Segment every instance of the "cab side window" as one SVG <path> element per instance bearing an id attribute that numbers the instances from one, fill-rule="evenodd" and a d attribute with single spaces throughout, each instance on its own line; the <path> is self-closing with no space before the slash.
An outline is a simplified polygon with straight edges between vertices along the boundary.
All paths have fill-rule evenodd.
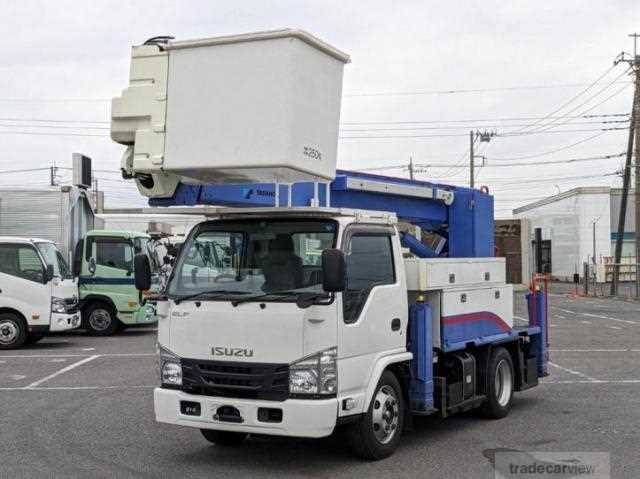
<path id="1" fill-rule="evenodd" d="M 100 237 L 87 238 L 87 249 L 86 247 L 87 258 L 94 257 L 97 265 L 104 266 L 129 271 L 133 270 L 133 248 L 132 243 L 128 240 L 120 238 Z"/>
<path id="2" fill-rule="evenodd" d="M 343 294 L 343 313 L 345 323 L 352 323 L 356 321 L 372 289 L 378 285 L 392 284 L 396 282 L 391 238 L 390 234 L 375 234 L 357 233 L 351 237 L 347 251 L 346 264 L 346 288 Z"/>
<path id="3" fill-rule="evenodd" d="M 38 254 L 34 248 L 28 245 L 8 244 L 0 245 L 0 272 L 35 282 L 44 283 L 44 273 L 43 264 Z"/>

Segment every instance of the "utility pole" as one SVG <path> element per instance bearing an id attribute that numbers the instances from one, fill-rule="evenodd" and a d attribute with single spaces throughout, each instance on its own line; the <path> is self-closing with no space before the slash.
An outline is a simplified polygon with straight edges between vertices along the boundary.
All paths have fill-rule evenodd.
<path id="1" fill-rule="evenodd" d="M 414 166 L 413 161 L 411 156 L 410 158 L 408 168 L 410 180 L 414 180 Z"/>
<path id="2" fill-rule="evenodd" d="M 470 180 L 469 184 L 471 189 L 473 189 L 475 185 L 475 160 L 476 156 L 475 154 L 474 147 L 476 139 L 479 139 L 481 143 L 484 142 L 489 143 L 493 137 L 497 134 L 495 131 L 490 132 L 485 130 L 483 132 L 470 130 L 470 143 L 469 147 L 470 157 Z M 484 164 L 485 156 L 477 156 L 483 159 L 483 166 Z"/>
<path id="3" fill-rule="evenodd" d="M 596 225 L 598 220 L 594 220 L 596 221 L 593 221 L 592 244 L 592 260 L 595 270 L 596 264 Z"/>
<path id="4" fill-rule="evenodd" d="M 636 298 L 640 298 L 640 267 L 637 266 L 640 262 L 640 128 L 635 128 L 635 192 L 635 223 L 634 227 L 635 235 L 635 276 Z M 637 53 L 637 41 L 640 36 L 637 32 L 630 35 L 634 41 L 633 60 L 633 66 L 635 77 L 635 85 L 633 115 L 636 119 L 640 118 L 640 84 L 640 58 Z"/>
<path id="5" fill-rule="evenodd" d="M 50 186 L 57 186 L 56 181 L 57 172 L 57 168 L 54 163 L 54 165 L 50 167 Z"/>
<path id="6" fill-rule="evenodd" d="M 613 64 L 623 62 L 628 63 L 634 71 L 635 77 L 635 87 L 630 122 L 626 159 L 623 175 L 623 188 L 620 206 L 616 245 L 614 257 L 613 274 L 611 289 L 611 295 L 616 296 L 618 291 L 619 274 L 625 228 L 625 224 L 631 178 L 632 159 L 634 152 L 634 139 L 635 141 L 635 192 L 634 196 L 635 214 L 635 237 L 636 265 L 640 258 L 640 172 L 640 144 L 640 128 L 636 128 L 636 122 L 640 117 L 640 60 L 637 54 L 637 40 L 640 36 L 636 33 L 630 35 L 634 40 L 634 56 L 630 60 L 624 52 L 617 57 Z M 636 297 L 640 297 L 640 272 L 636 266 Z"/>

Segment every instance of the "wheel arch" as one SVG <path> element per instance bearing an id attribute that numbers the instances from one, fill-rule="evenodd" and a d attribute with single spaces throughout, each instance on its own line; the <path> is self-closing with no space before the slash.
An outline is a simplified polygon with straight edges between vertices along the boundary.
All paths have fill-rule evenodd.
<path id="1" fill-rule="evenodd" d="M 521 358 L 521 348 L 520 339 L 515 340 L 502 343 L 491 344 L 469 351 L 475 356 L 477 363 L 477 389 L 479 393 L 486 393 L 488 388 L 487 380 L 489 381 L 488 373 L 489 361 L 496 349 L 503 348 L 508 352 L 511 358 L 513 369 L 514 391 L 519 391 L 522 385 L 521 374 L 523 366 Z"/>
<path id="2" fill-rule="evenodd" d="M 20 312 L 20 311 L 10 307 L 0 307 L 0 314 L 4 314 L 7 313 L 12 314 L 16 316 L 21 320 L 24 322 L 25 326 L 28 326 L 28 323 L 23 313 Z"/>
<path id="3" fill-rule="evenodd" d="M 413 354 L 409 352 L 402 352 L 380 358 L 376 363 L 367 386 L 365 397 L 364 411 L 367 411 L 374 394 L 379 381 L 384 372 L 388 370 L 394 374 L 402 387 L 405 401 L 408 399 L 408 382 L 407 369 L 409 362 L 413 359 Z"/>
<path id="4" fill-rule="evenodd" d="M 96 302 L 100 302 L 108 304 L 112 309 L 115 315 L 118 311 L 118 310 L 115 304 L 111 298 L 105 295 L 95 294 L 91 294 L 82 299 L 81 309 L 84 310 L 91 304 Z"/>

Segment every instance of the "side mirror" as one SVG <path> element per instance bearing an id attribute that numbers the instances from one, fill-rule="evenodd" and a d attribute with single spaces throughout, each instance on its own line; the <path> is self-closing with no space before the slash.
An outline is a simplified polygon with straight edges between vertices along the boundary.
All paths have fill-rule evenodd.
<path id="1" fill-rule="evenodd" d="M 96 262 L 95 258 L 91 257 L 88 264 L 88 270 L 91 275 L 94 275 L 96 271 Z"/>
<path id="2" fill-rule="evenodd" d="M 49 264 L 46 265 L 45 274 L 45 284 L 52 280 L 54 276 L 54 269 L 53 265 Z"/>
<path id="3" fill-rule="evenodd" d="M 346 276 L 346 266 L 344 253 L 338 249 L 327 249 L 322 252 L 321 261 L 322 259 L 323 290 L 329 292 L 339 292 L 345 290 Z"/>
<path id="4" fill-rule="evenodd" d="M 151 269 L 149 259 L 145 254 L 136 254 L 134 258 L 134 280 L 135 286 L 137 290 L 142 291 L 149 290 L 151 286 Z"/>

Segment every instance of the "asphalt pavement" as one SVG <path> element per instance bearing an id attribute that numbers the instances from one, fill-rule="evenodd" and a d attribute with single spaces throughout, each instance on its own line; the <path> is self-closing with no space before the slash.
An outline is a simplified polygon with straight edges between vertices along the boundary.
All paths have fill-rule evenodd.
<path id="1" fill-rule="evenodd" d="M 432 416 L 418 419 L 394 456 L 379 462 L 365 462 L 350 455 L 341 434 L 320 440 L 255 437 L 236 449 L 221 448 L 207 443 L 197 430 L 158 424 L 154 420 L 152 390 L 157 383 L 154 328 L 130 329 L 110 338 L 93 338 L 78 332 L 48 337 L 36 345 L 21 350 L 0 352 L 0 477 L 150 477 L 280 477 L 350 477 L 493 478 L 493 453 L 504 450 L 563 452 L 610 452 L 613 478 L 640 478 L 640 432 L 640 304 L 616 299 L 579 298 L 565 292 L 550 295 L 551 375 L 538 387 L 517 395 L 511 414 L 502 420 L 487 420 L 470 413 L 441 420 Z M 526 318 L 523 293 L 516 293 L 516 317 Z"/>

